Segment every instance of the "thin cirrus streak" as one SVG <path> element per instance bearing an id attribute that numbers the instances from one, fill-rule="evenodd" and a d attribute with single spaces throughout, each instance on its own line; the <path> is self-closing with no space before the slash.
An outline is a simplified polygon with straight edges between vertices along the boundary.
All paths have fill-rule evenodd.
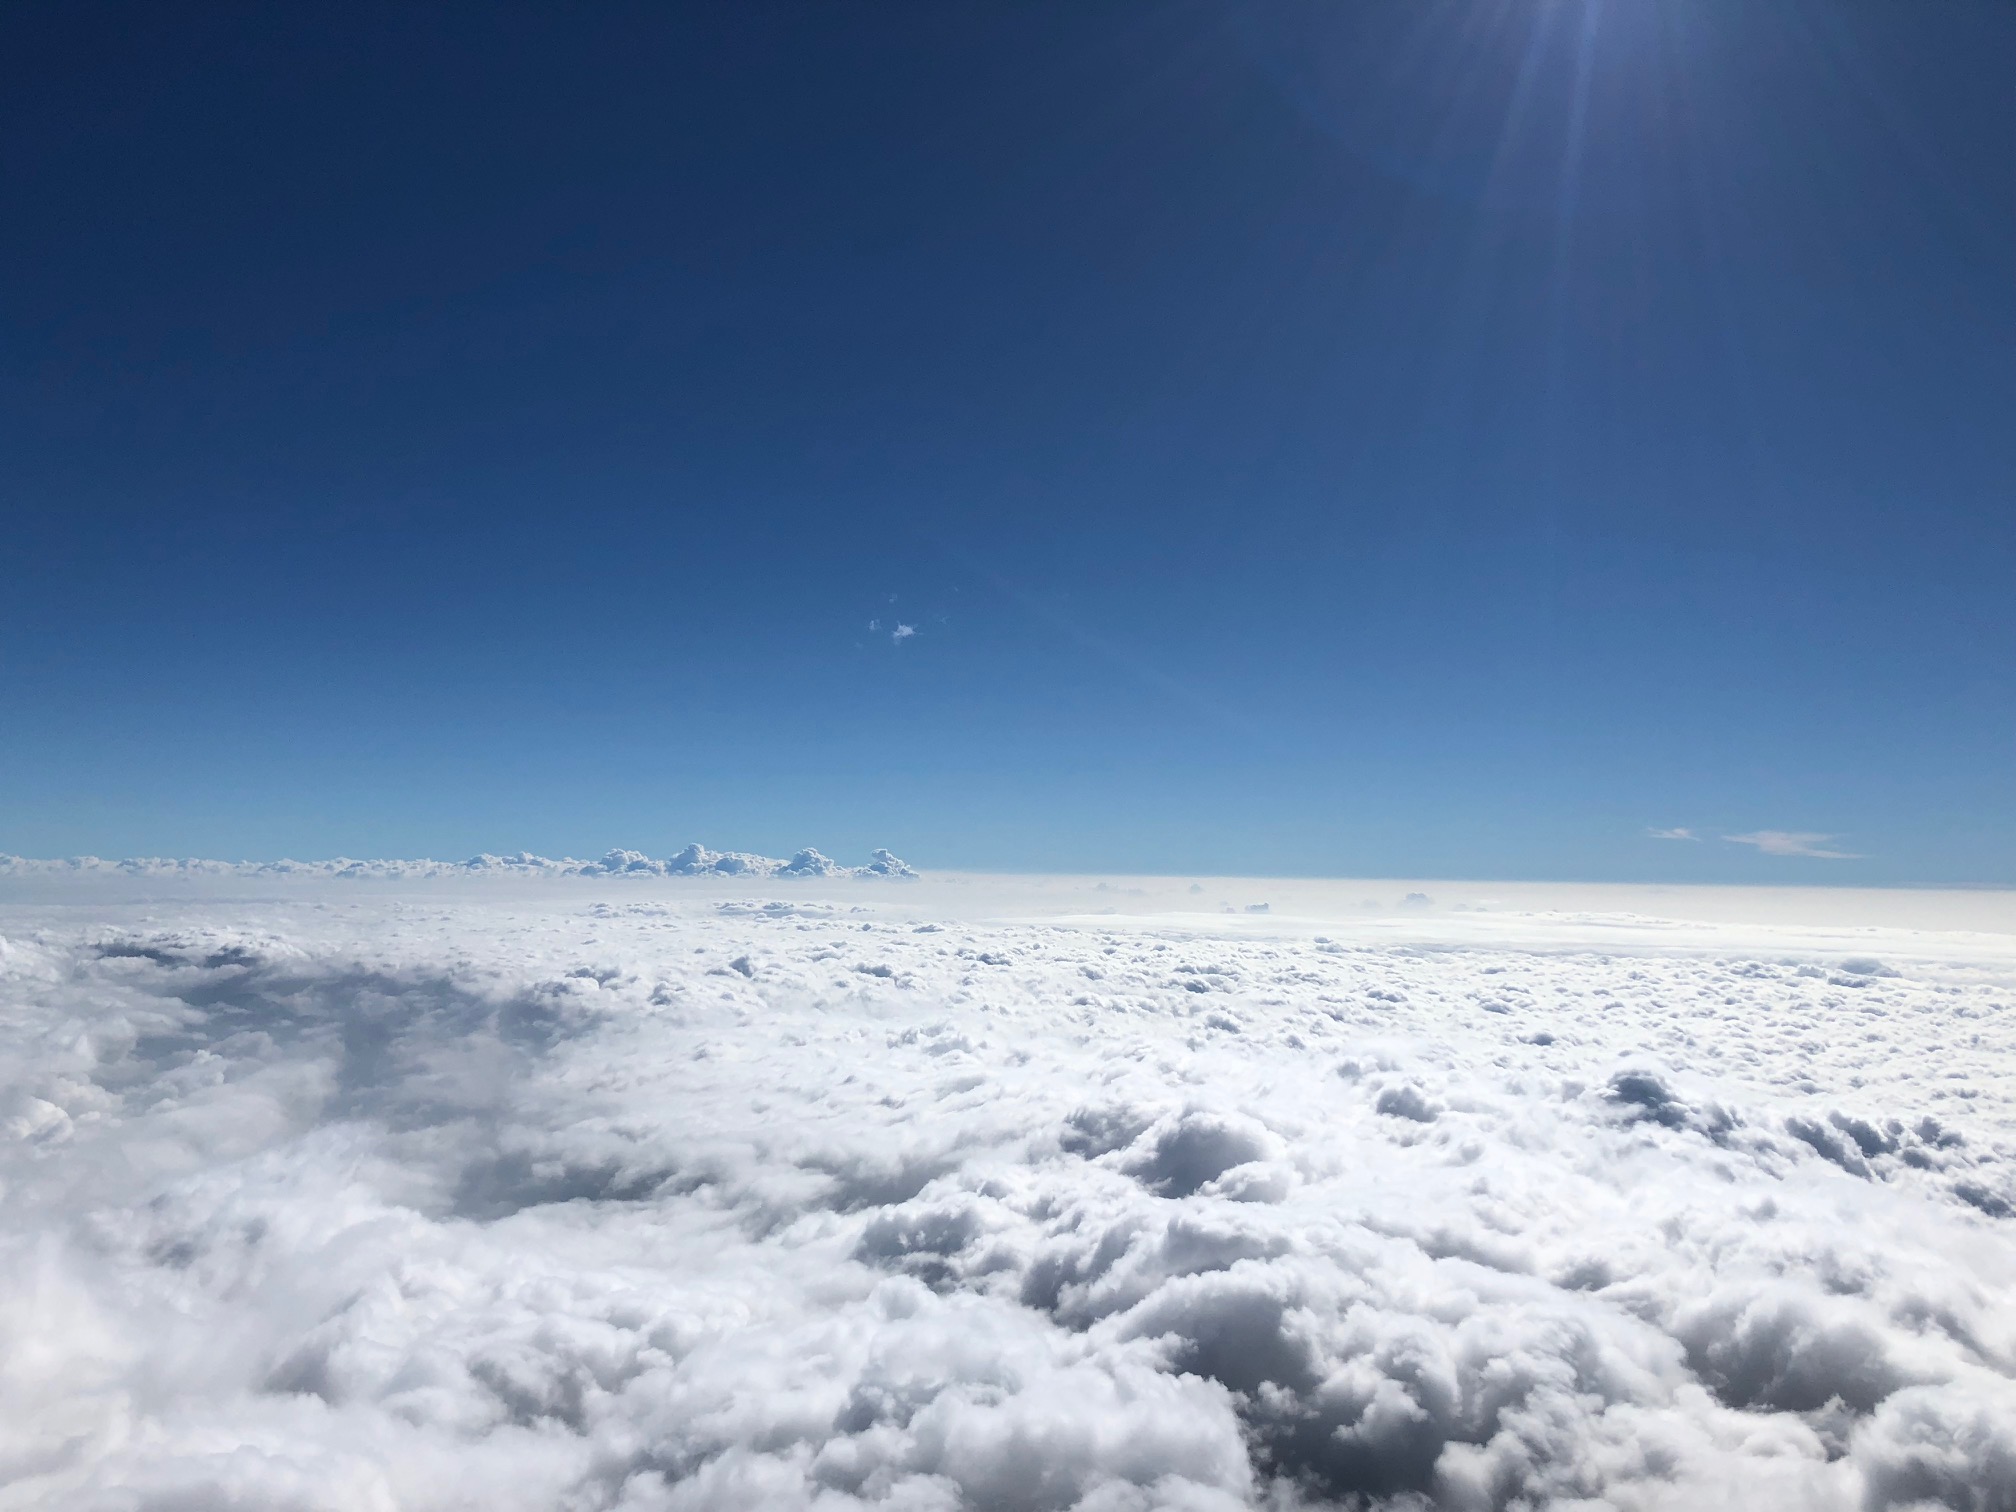
<path id="1" fill-rule="evenodd" d="M 1860 854 L 1836 849 L 1832 844 L 1838 837 L 1830 833 L 1759 830 L 1748 833 L 1725 835 L 1724 839 L 1731 843 L 1752 846 L 1765 855 L 1836 860 L 1864 859 Z"/>

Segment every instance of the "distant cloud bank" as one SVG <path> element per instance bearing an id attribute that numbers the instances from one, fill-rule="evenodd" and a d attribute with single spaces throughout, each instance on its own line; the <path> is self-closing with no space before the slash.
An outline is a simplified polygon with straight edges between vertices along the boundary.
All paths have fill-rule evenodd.
<path id="1" fill-rule="evenodd" d="M 317 861 L 229 861 L 189 858 L 133 858 L 109 860 L 91 856 L 41 860 L 0 854 L 0 875 L 263 876 L 287 875 L 368 878 L 442 877 L 460 875 L 583 876 L 698 876 L 910 879 L 920 873 L 887 849 L 877 848 L 866 865 L 844 866 L 809 846 L 785 860 L 750 853 L 712 851 L 696 842 L 667 858 L 655 859 L 638 850 L 612 849 L 598 860 L 542 857 L 526 851 L 507 855 L 484 853 L 457 863 L 425 859 L 333 859 Z"/>

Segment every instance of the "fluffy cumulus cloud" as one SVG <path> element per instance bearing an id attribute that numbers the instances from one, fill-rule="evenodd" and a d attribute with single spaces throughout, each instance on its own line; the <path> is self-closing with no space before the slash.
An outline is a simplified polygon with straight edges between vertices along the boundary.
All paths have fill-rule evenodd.
<path id="1" fill-rule="evenodd" d="M 955 1509 L 1224 1512 L 1228 1509 L 2011 1509 L 2016 1499 L 2016 1170 L 2009 1080 L 2016 946 L 1998 937 L 1858 936 L 1858 955 L 1703 927 L 1642 947 L 1596 920 L 1579 943 L 1507 931 L 1434 949 L 1373 930 L 1319 938 L 1284 917 L 966 921 L 917 890 L 731 897 L 603 884 L 596 894 L 313 888 L 259 900 L 17 903 L 0 910 L 0 1181 L 0 1507 L 172 1512 L 188 1509 Z"/>

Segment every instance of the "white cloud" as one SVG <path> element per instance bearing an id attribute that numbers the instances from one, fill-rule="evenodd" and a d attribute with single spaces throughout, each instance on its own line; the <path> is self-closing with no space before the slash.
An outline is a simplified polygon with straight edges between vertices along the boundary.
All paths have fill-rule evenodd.
<path id="1" fill-rule="evenodd" d="M 1852 955 L 1817 954 L 1809 934 L 1700 924 L 1627 936 L 1610 917 L 1463 919 L 1470 943 L 1423 951 L 1398 930 L 1457 930 L 1439 911 L 1365 919 L 1314 939 L 1286 908 L 1205 929 L 1183 891 L 1181 918 L 961 919 L 954 887 L 713 897 L 696 884 L 512 892 L 436 881 L 366 893 L 307 877 L 210 903 L 168 878 L 131 904 L 0 907 L 0 1175 L 9 1205 L 0 1254 L 0 1508 L 577 1509 L 1290 1509 L 1999 1507 L 2016 1503 L 2016 940 L 1858 930 Z"/>
<path id="2" fill-rule="evenodd" d="M 891 638 L 893 643 L 898 643 L 917 634 L 915 627 L 906 623 L 899 622 L 892 631 Z"/>
<path id="3" fill-rule="evenodd" d="M 1725 841 L 1752 846 L 1765 855 L 1827 859 L 1861 859 L 1861 855 L 1830 848 L 1836 835 L 1825 833 L 1760 830 L 1754 832 L 1724 836 Z"/>
<path id="4" fill-rule="evenodd" d="M 1685 841 L 1698 841 L 1701 837 L 1690 828 L 1684 827 L 1665 828 L 1651 827 L 1646 832 L 1648 837 L 1662 840 Z"/>

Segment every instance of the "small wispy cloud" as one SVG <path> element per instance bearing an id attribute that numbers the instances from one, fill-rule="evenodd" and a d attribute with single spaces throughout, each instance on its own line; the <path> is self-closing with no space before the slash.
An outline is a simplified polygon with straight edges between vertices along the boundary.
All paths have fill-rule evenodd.
<path id="1" fill-rule="evenodd" d="M 904 640 L 917 634 L 915 627 L 908 624 L 899 622 L 891 633 L 892 643 L 900 644 Z"/>
<path id="2" fill-rule="evenodd" d="M 1661 828 L 1652 826 L 1646 832 L 1648 837 L 1661 840 L 1686 841 L 1698 841 L 1701 837 L 1691 829 L 1686 827 Z"/>
<path id="3" fill-rule="evenodd" d="M 1723 839 L 1729 842 L 1756 847 L 1759 852 L 1766 855 L 1823 859 L 1862 859 L 1859 854 L 1830 848 L 1837 835 L 1825 833 L 1760 830 L 1744 834 L 1725 835 Z"/>

